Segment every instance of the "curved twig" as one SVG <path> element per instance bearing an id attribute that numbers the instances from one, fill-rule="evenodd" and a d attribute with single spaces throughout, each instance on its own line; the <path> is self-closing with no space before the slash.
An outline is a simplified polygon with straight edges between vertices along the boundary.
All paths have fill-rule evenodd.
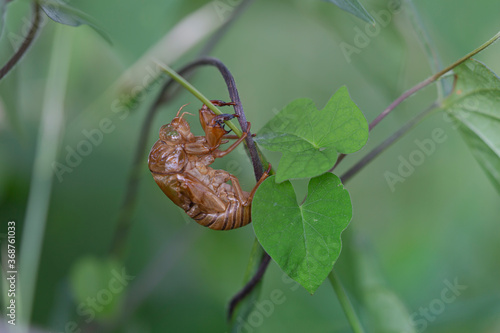
<path id="1" fill-rule="evenodd" d="M 40 26 L 40 16 L 41 8 L 37 2 L 34 2 L 33 7 L 34 13 L 34 17 L 32 25 L 29 31 L 20 47 L 17 51 L 9 60 L 0 70 L 0 80 L 8 73 L 10 72 L 23 56 L 26 52 L 32 43 Z"/>

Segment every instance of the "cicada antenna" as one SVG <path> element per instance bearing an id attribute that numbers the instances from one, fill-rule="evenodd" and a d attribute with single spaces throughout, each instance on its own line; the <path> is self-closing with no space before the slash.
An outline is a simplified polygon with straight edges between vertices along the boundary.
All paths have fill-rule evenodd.
<path id="1" fill-rule="evenodd" d="M 177 118 L 179 115 L 179 114 L 183 108 L 190 104 L 191 103 L 185 103 L 187 104 L 182 105 L 178 111 L 176 115 Z M 184 112 L 181 116 L 182 119 L 182 116 L 186 113 L 188 112 Z"/>
<path id="2" fill-rule="evenodd" d="M 182 114 L 179 119 L 182 119 L 185 114 L 192 115 L 192 116 L 194 115 L 190 113 L 186 111 L 187 112 L 182 113 Z"/>

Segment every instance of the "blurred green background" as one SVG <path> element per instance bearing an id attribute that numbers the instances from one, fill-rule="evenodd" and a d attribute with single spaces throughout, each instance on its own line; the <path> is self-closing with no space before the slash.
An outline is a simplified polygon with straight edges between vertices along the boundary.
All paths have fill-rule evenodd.
<path id="1" fill-rule="evenodd" d="M 376 332 L 365 297 L 370 287 L 399 298 L 416 320 L 425 318 L 419 310 L 437 305 L 447 281 L 467 286 L 463 292 L 425 323 L 425 332 L 500 332 L 500 260 L 500 207 L 497 194 L 453 126 L 439 112 L 429 117 L 347 184 L 353 203 L 354 218 L 344 236 L 343 251 L 336 266 L 369 332 Z M 156 94 L 157 87 L 123 120 L 110 110 L 115 97 L 101 98 L 110 85 L 187 15 L 209 1 L 185 1 L 73 0 L 71 4 L 91 15 L 113 39 L 111 46 L 88 27 L 63 27 L 71 37 L 71 59 L 65 104 L 63 134 L 57 161 L 64 164 L 67 146 L 75 148 L 85 137 L 81 131 L 96 128 L 102 118 L 111 118 L 115 127 L 71 173 L 65 173 L 61 182 L 54 178 L 37 282 L 32 324 L 53 332 L 64 332 L 67 321 L 78 321 L 81 329 L 88 326 L 69 285 L 75 264 L 88 257 L 105 258 L 108 254 L 142 122 Z M 347 85 L 352 98 L 370 121 L 399 95 L 431 74 L 425 53 L 404 10 L 390 16 L 390 22 L 370 38 L 368 45 L 347 59 L 341 51 L 341 42 L 355 46 L 356 36 L 367 24 L 327 2 L 315 0 L 275 1 L 254 1 L 211 52 L 228 66 L 235 77 L 244 107 L 254 132 L 263 126 L 275 113 L 292 100 L 301 97 L 312 98 L 320 108 L 341 85 Z M 197 225 L 163 195 L 148 172 L 146 152 L 141 171 L 138 200 L 126 246 L 125 262 L 117 265 L 135 278 L 128 284 L 129 300 L 123 310 L 126 315 L 114 324 L 109 313 L 89 322 L 105 331 L 130 332 L 226 332 L 225 313 L 228 301 L 241 287 L 254 237 L 251 226 L 228 232 L 216 232 Z M 54 35 L 59 25 L 49 21 L 23 60 L 0 84 L 0 223 L 4 234 L 7 221 L 17 221 L 19 241 L 23 229 L 41 112 Z M 273 290 L 281 290 L 286 300 L 245 330 L 249 332 L 351 332 L 331 286 L 327 282 L 312 296 L 286 279 L 273 262 L 265 276 L 261 299 L 268 300 Z M 422 0 L 414 2 L 444 64 L 449 64 L 486 41 L 499 30 L 500 1 Z M 399 127 L 434 101 L 437 91 L 432 85 L 402 104 L 373 133 L 365 149 L 347 158 L 338 170 L 338 175 Z M 417 147 L 413 141 L 429 138 L 436 127 L 444 130 L 448 138 L 402 183 L 397 183 L 393 192 L 383 176 L 387 170 L 396 174 L 400 156 L 407 158 Z M 22 32 L 31 16 L 28 1 L 15 1 L 9 5 L 4 33 L 0 42 L 0 62 L 4 64 L 13 52 L 8 33 Z M 148 148 L 156 141 L 159 127 L 171 120 L 181 105 L 191 103 L 185 110 L 195 114 L 201 103 L 183 91 L 155 119 L 148 141 Z M 239 176 L 242 186 L 249 190 L 254 184 L 250 161 L 240 149 L 214 164 Z M 191 82 L 211 99 L 228 99 L 224 83 L 215 69 L 201 69 Z M 500 74 L 500 48 L 498 43 L 475 57 Z M 175 69 L 193 59 L 203 42 L 171 64 Z M 388 2 L 369 0 L 362 1 L 368 11 L 388 10 Z M 195 116 L 190 118 L 194 133 L 202 134 Z M 232 13 L 230 9 L 212 20 L 222 20 Z M 219 1 L 227 8 L 234 8 L 235 1 Z M 268 154 L 272 163 L 277 164 L 280 155 Z M 296 182 L 297 189 L 303 192 L 304 182 Z"/>

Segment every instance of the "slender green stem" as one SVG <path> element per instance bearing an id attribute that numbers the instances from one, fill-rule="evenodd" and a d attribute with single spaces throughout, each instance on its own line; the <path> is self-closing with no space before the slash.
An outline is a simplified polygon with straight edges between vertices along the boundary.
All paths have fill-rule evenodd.
<path id="1" fill-rule="evenodd" d="M 56 32 L 45 93 L 34 164 L 33 168 L 23 233 L 21 241 L 19 268 L 19 291 L 20 295 L 19 310 L 19 316 L 21 324 L 28 324 L 30 320 L 34 299 L 36 282 L 49 206 L 52 186 L 53 176 L 52 164 L 56 159 L 62 132 L 64 109 L 63 104 L 69 67 L 71 38 L 64 28 L 60 27 Z"/>
<path id="2" fill-rule="evenodd" d="M 433 80 L 436 80 L 451 70 L 467 60 L 485 49 L 491 45 L 499 39 L 500 39 L 500 30 L 498 33 L 482 45 L 461 58 L 445 68 L 432 76 Z"/>
<path id="3" fill-rule="evenodd" d="M 405 92 L 392 103 L 377 117 L 370 123 L 369 128 L 371 130 L 395 108 L 402 102 L 415 93 L 430 84 L 434 82 L 451 70 L 486 48 L 492 44 L 500 38 L 500 32 L 499 32 L 485 43 L 478 48 L 456 61 L 450 65 L 419 83 Z"/>
<path id="4" fill-rule="evenodd" d="M 348 297 L 343 287 L 339 278 L 334 269 L 333 269 L 328 276 L 328 278 L 336 294 L 345 314 L 348 321 L 349 322 L 354 333 L 363 333 L 364 331 L 360 321 L 356 314 L 352 305 L 348 298 Z"/>
<path id="5" fill-rule="evenodd" d="M 376 126 L 394 109 L 405 100 L 423 88 L 439 79 L 445 74 L 451 70 L 486 48 L 491 45 L 499 39 L 500 39 L 500 32 L 499 32 L 485 43 L 478 48 L 456 61 L 447 67 L 424 80 L 416 85 L 405 92 L 394 101 L 372 121 L 369 125 L 369 129 L 370 131 Z M 335 165 L 328 171 L 332 172 L 340 163 L 346 156 L 345 154 L 340 154 L 338 159 Z"/>
<path id="6" fill-rule="evenodd" d="M 208 106 L 214 113 L 219 115 L 223 114 L 216 106 L 212 104 L 210 100 L 206 97 L 198 90 L 186 80 L 171 68 L 169 66 L 158 64 L 159 67 L 167 74 L 197 98 L 204 104 Z M 225 121 L 225 122 L 237 136 L 241 136 L 242 134 L 241 130 L 234 125 L 231 121 Z"/>

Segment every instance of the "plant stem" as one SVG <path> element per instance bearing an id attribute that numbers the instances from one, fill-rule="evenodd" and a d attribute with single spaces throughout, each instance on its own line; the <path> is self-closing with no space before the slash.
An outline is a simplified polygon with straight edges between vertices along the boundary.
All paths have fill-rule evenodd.
<path id="1" fill-rule="evenodd" d="M 369 128 L 369 132 L 382 121 L 389 113 L 406 99 L 421 89 L 434 82 L 451 70 L 462 63 L 483 50 L 492 44 L 500 38 L 500 32 L 499 32 L 485 43 L 478 48 L 456 61 L 444 69 L 438 72 L 411 88 L 405 92 L 393 102 L 378 116 L 370 123 Z M 346 156 L 345 154 L 340 154 L 336 163 L 328 172 L 332 172 L 340 163 Z"/>
<path id="2" fill-rule="evenodd" d="M 39 28 L 40 20 L 40 11 L 41 9 L 36 0 L 33 4 L 34 17 L 32 25 L 30 29 L 23 42 L 18 50 L 0 70 L 0 80 L 8 73 L 9 73 L 24 55 L 35 38 L 37 32 Z"/>
<path id="3" fill-rule="evenodd" d="M 352 305 L 348 298 L 346 293 L 337 274 L 336 273 L 334 268 L 328 275 L 328 278 L 336 294 L 345 314 L 348 321 L 349 322 L 354 333 L 363 333 L 364 331 L 360 321 L 356 314 Z"/>
<path id="4" fill-rule="evenodd" d="M 19 285 L 20 298 L 19 311 L 19 316 L 21 324 L 27 325 L 30 321 L 33 304 L 38 269 L 42 250 L 43 240 L 50 200 L 53 176 L 52 164 L 56 159 L 62 132 L 64 109 L 64 99 L 69 67 L 70 49 L 71 39 L 64 27 L 58 27 L 54 39 L 48 78 L 44 99 L 32 175 L 20 250 Z"/>
<path id="5" fill-rule="evenodd" d="M 405 92 L 393 102 L 378 116 L 370 123 L 369 127 L 370 131 L 396 107 L 403 101 L 418 91 L 437 80 L 442 76 L 451 70 L 486 48 L 492 44 L 500 38 L 500 32 L 499 32 L 485 43 L 478 48 L 456 61 L 450 65 L 419 83 Z"/>

